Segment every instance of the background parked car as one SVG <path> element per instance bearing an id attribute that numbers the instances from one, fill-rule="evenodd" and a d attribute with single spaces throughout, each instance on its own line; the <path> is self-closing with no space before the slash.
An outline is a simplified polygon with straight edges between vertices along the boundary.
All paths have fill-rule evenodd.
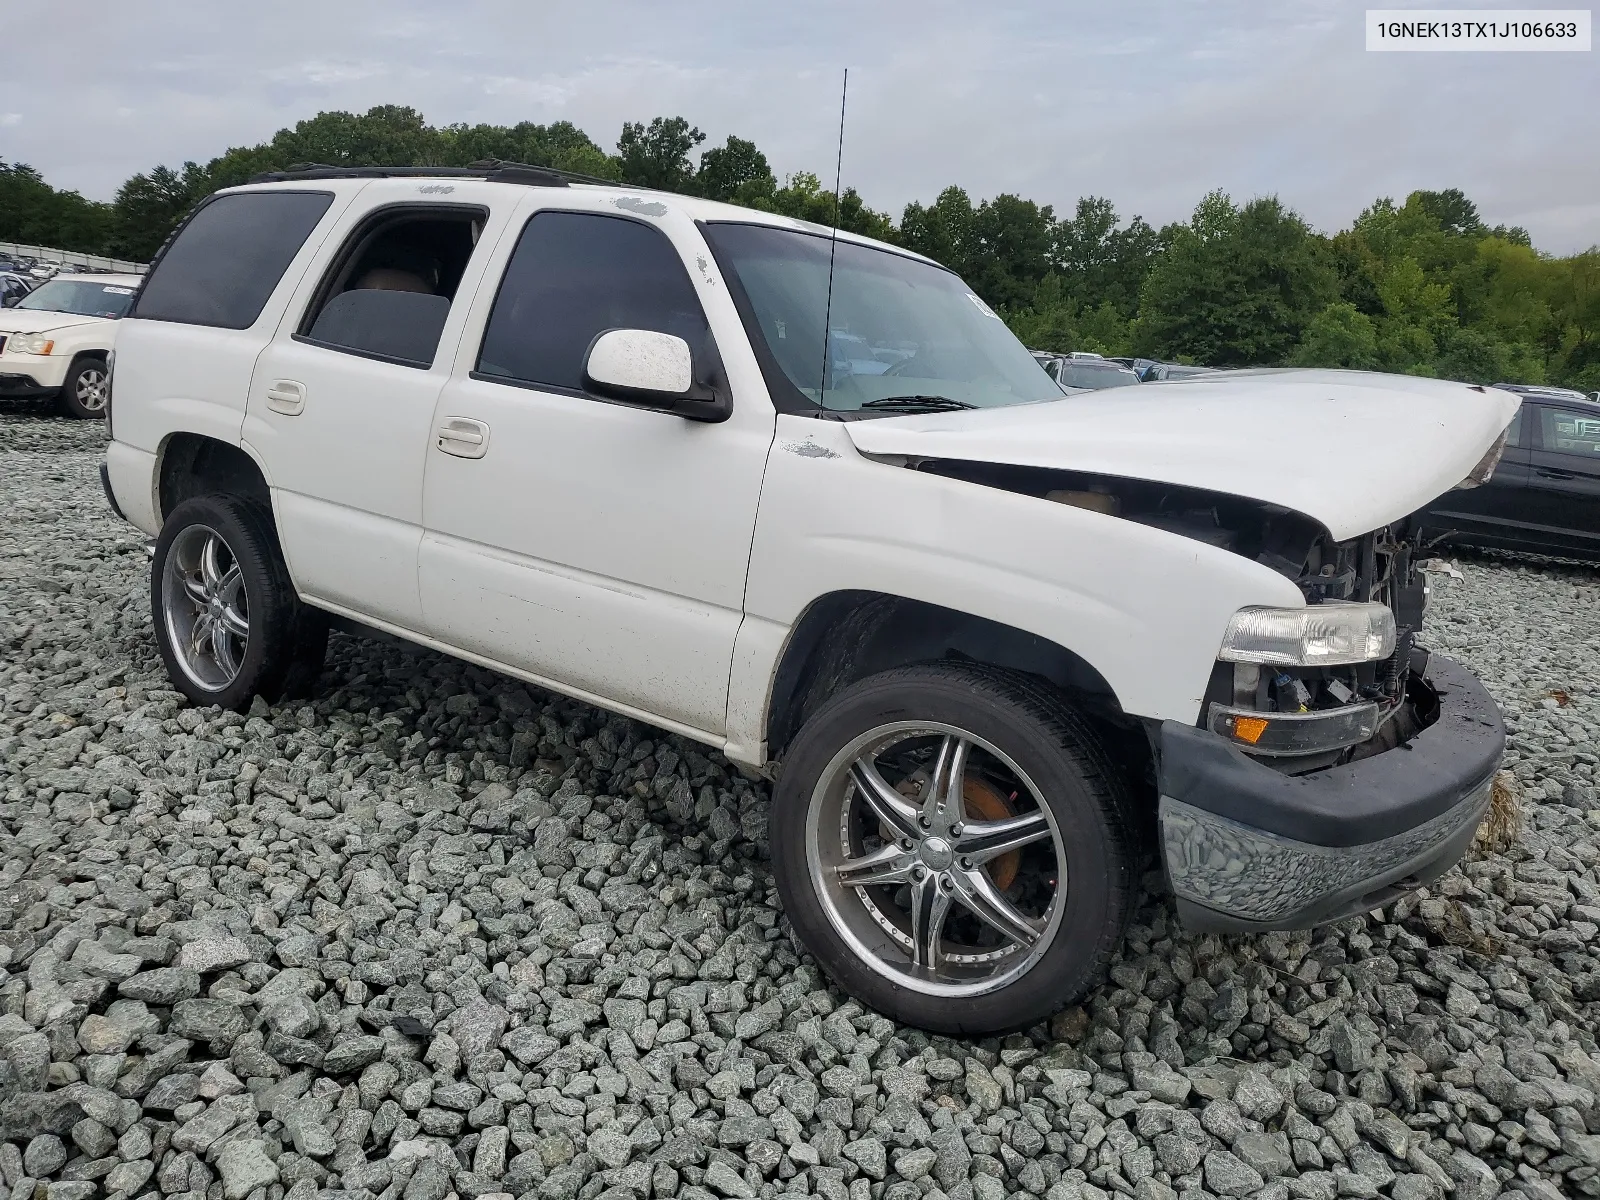
<path id="1" fill-rule="evenodd" d="M 1480 487 L 1447 491 L 1424 510 L 1424 528 L 1436 544 L 1517 550 L 1600 561 L 1600 403 L 1567 389 L 1516 388 L 1523 396 L 1522 410 L 1509 428 L 1505 452 L 1489 481 Z"/>
<path id="2" fill-rule="evenodd" d="M 1582 400 L 1595 398 L 1595 394 L 1586 394 L 1579 390 L 1548 385 L 1532 384 L 1522 384 L 1502 382 L 1491 385 L 1499 389 L 1527 396 L 1536 395 L 1560 399 L 1573 399 Z"/>
<path id="3" fill-rule="evenodd" d="M 0 270 L 0 307 L 8 308 L 12 307 L 32 291 L 36 282 L 14 271 Z"/>
<path id="4" fill-rule="evenodd" d="M 1139 380 L 1132 370 L 1112 360 L 1096 355 L 1075 354 L 1071 355 L 1047 354 L 1034 351 L 1034 356 L 1052 379 L 1065 388 L 1091 390 L 1137 384 Z"/>
<path id="5" fill-rule="evenodd" d="M 108 357 L 113 345 L 117 320 L 126 314 L 141 280 L 139 276 L 104 273 L 58 274 L 0 313 L 0 397 L 55 396 L 64 414 L 82 418 L 101 416 L 107 401 L 109 380 Z"/>
<path id="6" fill-rule="evenodd" d="M 1216 368 L 1188 364 L 1166 363 L 1157 362 L 1150 364 L 1139 378 L 1141 382 L 1147 382 L 1171 379 L 1180 379 L 1213 372 Z"/>

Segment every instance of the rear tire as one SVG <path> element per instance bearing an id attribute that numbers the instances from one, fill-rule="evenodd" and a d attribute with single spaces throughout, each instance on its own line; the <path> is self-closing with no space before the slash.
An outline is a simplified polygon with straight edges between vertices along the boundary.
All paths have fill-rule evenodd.
<path id="1" fill-rule="evenodd" d="M 174 687 L 197 705 L 245 710 L 257 695 L 272 703 L 291 683 L 306 691 L 319 670 L 327 634 L 326 619 L 297 600 L 268 510 L 261 504 L 226 495 L 208 495 L 184 501 L 168 516 L 154 550 L 151 580 L 152 615 L 158 647 Z"/>
<path id="2" fill-rule="evenodd" d="M 891 670 L 861 681 L 824 703 L 796 736 L 774 792 L 771 840 L 775 881 L 794 932 L 841 988 L 890 1017 L 933 1031 L 962 1035 L 994 1034 L 1033 1026 L 1098 984 L 1126 929 L 1136 898 L 1138 846 L 1125 779 L 1091 729 L 1051 688 L 1033 678 L 971 664 L 940 663 Z"/>
<path id="3" fill-rule="evenodd" d="M 58 404 L 64 415 L 78 419 L 104 418 L 109 394 L 109 372 L 105 358 L 86 356 L 75 361 L 69 369 L 58 396 Z"/>

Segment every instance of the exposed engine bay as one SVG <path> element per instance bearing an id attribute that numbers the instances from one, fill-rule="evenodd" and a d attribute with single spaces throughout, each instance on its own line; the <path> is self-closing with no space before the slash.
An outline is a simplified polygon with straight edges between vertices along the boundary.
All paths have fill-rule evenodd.
<path id="1" fill-rule="evenodd" d="M 1255 750 L 1270 765 L 1294 774 L 1365 757 L 1403 743 L 1435 719 L 1438 697 L 1421 684 L 1429 653 L 1418 644 L 1427 600 L 1427 580 L 1417 565 L 1417 532 L 1410 519 L 1337 543 L 1316 521 L 1298 512 L 1243 497 L 1147 481 L 1038 468 L 949 460 L 922 460 L 913 469 L 1087 509 L 1198 540 L 1261 563 L 1295 582 L 1309 605 L 1331 602 L 1377 602 L 1393 611 L 1396 635 L 1393 653 L 1381 661 L 1326 667 L 1279 667 L 1218 661 L 1207 689 L 1203 721 L 1216 729 L 1220 712 L 1336 717 L 1338 709 L 1359 717 L 1344 740 L 1360 739 L 1335 749 L 1306 752 Z"/>

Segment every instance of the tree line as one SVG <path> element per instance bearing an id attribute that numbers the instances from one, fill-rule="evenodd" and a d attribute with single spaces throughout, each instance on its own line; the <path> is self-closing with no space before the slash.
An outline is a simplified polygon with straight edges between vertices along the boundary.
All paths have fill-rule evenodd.
<path id="1" fill-rule="evenodd" d="M 1483 382 L 1514 380 L 1600 389 L 1600 247 L 1566 257 L 1539 253 L 1521 228 L 1486 225 L 1472 201 L 1456 189 L 1414 192 L 1401 203 L 1380 198 L 1332 236 L 1320 233 L 1273 196 L 1238 203 L 1219 191 L 1204 196 L 1188 220 L 1156 228 L 1137 216 L 1125 221 L 1103 197 L 1081 198 L 1070 215 L 1009 193 L 978 201 L 954 185 L 928 204 L 908 203 L 897 223 L 848 187 L 839 198 L 838 225 L 924 253 L 960 273 L 1031 347 L 1199 362 L 1215 366 L 1294 365 L 1370 368 Z M 33 168 L 0 160 L 0 239 L 145 261 L 188 210 L 209 192 L 297 164 L 459 166 L 493 158 L 552 167 L 633 185 L 704 196 L 825 224 L 835 222 L 834 195 L 815 174 L 799 172 L 779 181 L 758 146 L 738 136 L 705 148 L 705 135 L 680 116 L 624 125 L 612 153 L 569 122 L 431 126 L 411 108 L 381 105 L 363 114 L 323 112 L 254 146 L 232 148 L 203 165 L 161 166 L 127 179 L 109 204 L 52 188 Z"/>

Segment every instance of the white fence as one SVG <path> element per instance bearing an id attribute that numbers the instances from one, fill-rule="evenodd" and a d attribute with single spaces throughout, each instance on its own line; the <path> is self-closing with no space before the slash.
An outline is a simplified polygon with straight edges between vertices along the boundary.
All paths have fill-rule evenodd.
<path id="1" fill-rule="evenodd" d="M 43 261 L 56 261 L 68 266 L 94 268 L 129 273 L 143 273 L 147 268 L 147 264 L 45 247 L 0 241 L 0 253 L 28 257 Z"/>

